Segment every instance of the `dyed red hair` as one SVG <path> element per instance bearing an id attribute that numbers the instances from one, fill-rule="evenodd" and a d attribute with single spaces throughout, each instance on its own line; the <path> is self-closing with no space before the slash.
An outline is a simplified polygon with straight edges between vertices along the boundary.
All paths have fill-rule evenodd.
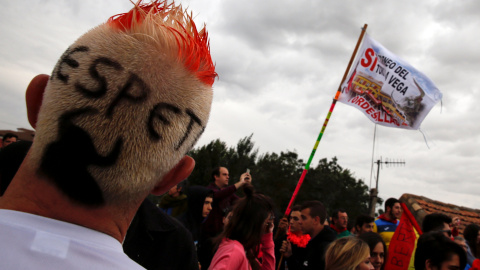
<path id="1" fill-rule="evenodd" d="M 215 71 L 215 66 L 212 61 L 210 53 L 208 35 L 205 26 L 199 33 L 191 15 L 187 14 L 180 5 L 176 7 L 174 2 L 168 5 L 166 0 L 154 1 L 149 4 L 142 4 L 140 0 L 128 13 L 118 14 L 111 17 L 107 23 L 112 27 L 121 31 L 127 32 L 133 30 L 137 25 L 141 25 L 146 19 L 150 18 L 154 19 L 158 27 L 163 27 L 172 33 L 177 42 L 178 48 L 178 57 L 183 63 L 186 68 L 193 73 L 199 80 L 208 85 L 212 86 L 217 75 Z"/>

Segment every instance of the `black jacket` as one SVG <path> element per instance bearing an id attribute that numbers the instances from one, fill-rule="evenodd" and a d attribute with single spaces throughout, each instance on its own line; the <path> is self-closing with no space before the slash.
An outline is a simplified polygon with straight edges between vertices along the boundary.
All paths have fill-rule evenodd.
<path id="1" fill-rule="evenodd" d="M 315 238 L 311 239 L 306 247 L 302 256 L 298 257 L 294 256 L 294 250 L 292 250 L 293 255 L 288 259 L 287 264 L 291 269 L 310 269 L 321 270 L 325 269 L 325 253 L 327 249 L 329 244 L 335 240 L 337 236 L 336 232 L 328 226 L 324 226 L 324 228 Z"/>
<path id="2" fill-rule="evenodd" d="M 206 219 L 202 216 L 205 199 L 210 193 L 213 198 L 213 191 L 205 187 L 201 186 L 191 186 L 186 191 L 188 206 L 187 211 L 179 217 L 180 222 L 191 232 L 194 241 L 198 241 L 201 236 L 202 223 Z"/>
<path id="3" fill-rule="evenodd" d="M 133 260 L 147 269 L 173 269 L 198 270 L 198 262 L 194 245 L 191 234 L 176 220 L 157 208 L 153 203 L 146 199 L 142 204 L 137 212 L 127 233 L 123 246 L 124 252 Z"/>

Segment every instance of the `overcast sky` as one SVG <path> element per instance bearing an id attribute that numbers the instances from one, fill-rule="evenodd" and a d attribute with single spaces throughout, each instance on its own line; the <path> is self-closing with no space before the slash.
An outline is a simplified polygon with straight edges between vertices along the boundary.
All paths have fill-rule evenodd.
<path id="1" fill-rule="evenodd" d="M 371 178 L 372 158 L 406 161 L 405 166 L 383 166 L 380 171 L 379 196 L 385 199 L 410 193 L 453 204 L 480 209 L 480 158 L 478 154 L 480 147 L 480 106 L 474 104 L 480 98 L 480 92 L 476 82 L 480 73 L 480 40 L 478 36 L 480 25 L 480 2 L 472 0 L 458 1 L 363 1 L 277 0 L 249 1 L 227 0 L 191 0 L 177 1 L 194 13 L 197 26 L 206 23 L 210 38 L 211 51 L 219 76 L 214 85 L 214 101 L 208 126 L 198 145 L 203 145 L 218 137 L 233 147 L 240 139 L 253 133 L 253 140 L 261 153 L 291 150 L 297 152 L 302 159 L 307 160 L 316 140 L 364 24 L 368 24 L 367 32 L 373 38 L 429 77 L 443 93 L 443 101 L 434 107 L 420 127 L 426 136 L 427 144 L 421 132 L 378 126 L 374 154 L 373 147 L 374 124 L 356 109 L 338 102 L 311 165 L 316 166 L 319 159 L 337 157 L 339 165 L 352 171 L 356 178 L 374 186 L 375 180 Z M 50 74 L 57 60 L 70 44 L 82 34 L 116 14 L 128 11 L 132 5 L 128 0 L 27 0 L 5 0 L 0 11 L 0 129 L 31 128 L 27 121 L 24 97 L 25 89 L 32 77 L 40 73 Z"/>

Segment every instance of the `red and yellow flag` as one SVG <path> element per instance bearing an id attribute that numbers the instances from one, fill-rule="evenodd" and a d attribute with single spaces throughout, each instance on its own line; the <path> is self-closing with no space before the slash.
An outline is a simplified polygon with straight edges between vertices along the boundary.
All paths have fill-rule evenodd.
<path id="1" fill-rule="evenodd" d="M 403 211 L 399 224 L 390 242 L 387 259 L 385 263 L 385 270 L 402 270 L 413 269 L 413 261 L 418 237 L 422 234 L 421 230 L 415 219 L 404 203 L 401 204 Z"/>

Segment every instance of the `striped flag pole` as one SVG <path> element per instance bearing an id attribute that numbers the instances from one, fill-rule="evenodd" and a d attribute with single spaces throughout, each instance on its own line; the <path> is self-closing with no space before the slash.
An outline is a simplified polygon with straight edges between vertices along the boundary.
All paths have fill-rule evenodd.
<path id="1" fill-rule="evenodd" d="M 365 24 L 360 35 L 353 53 L 350 60 L 343 77 L 341 81 L 335 96 L 333 100 L 329 111 L 323 125 L 319 135 L 312 151 L 299 180 L 289 203 L 285 212 L 284 217 L 288 217 L 291 211 L 291 208 L 295 200 L 309 168 L 318 146 L 326 128 L 332 113 L 334 109 L 339 96 L 341 92 L 341 86 L 343 82 L 346 78 L 356 55 L 368 25 Z M 283 253 L 278 261 L 277 270 L 279 270 L 281 266 L 283 258 Z M 278 229 L 275 238 L 277 238 L 279 231 Z"/>
<path id="2" fill-rule="evenodd" d="M 299 190 L 310 167 L 310 165 L 326 128 L 334 109 L 341 92 L 341 85 L 345 80 L 347 76 L 358 50 L 368 25 L 365 24 L 360 35 L 353 53 L 350 60 L 343 77 L 341 81 L 335 96 L 333 100 L 329 111 L 323 125 L 319 135 L 304 169 L 298 182 L 295 190 L 292 196 L 285 213 L 285 218 L 290 214 L 291 208 L 297 196 Z"/>
<path id="3" fill-rule="evenodd" d="M 334 97 L 326 118 L 324 122 L 314 146 L 307 163 L 304 168 L 291 199 L 285 211 L 284 217 L 289 217 L 293 204 L 302 185 L 304 180 L 313 158 L 317 149 L 318 145 L 322 139 L 324 133 L 334 109 L 341 92 L 342 88 L 342 84 L 346 79 L 351 66 L 359 48 L 364 36 L 367 29 L 368 24 L 365 24 L 362 29 L 361 33 L 349 62 L 339 86 L 337 92 Z M 277 270 L 279 270 L 282 264 L 283 258 L 283 253 L 278 262 Z M 274 237 L 277 238 L 278 234 L 281 230 L 277 230 L 277 232 Z"/>

